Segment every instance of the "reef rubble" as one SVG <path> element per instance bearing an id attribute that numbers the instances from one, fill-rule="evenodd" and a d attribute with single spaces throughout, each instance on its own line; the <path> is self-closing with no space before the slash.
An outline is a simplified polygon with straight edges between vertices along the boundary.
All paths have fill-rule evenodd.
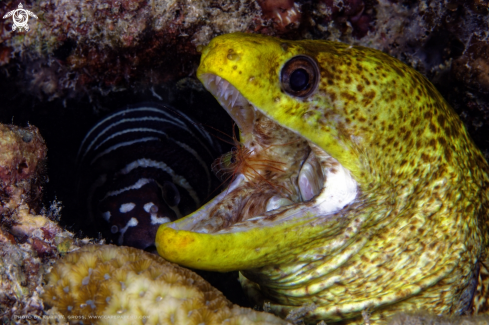
<path id="1" fill-rule="evenodd" d="M 38 129 L 33 126 L 22 128 L 16 126 L 0 124 L 0 318 L 4 324 L 8 320 L 14 320 L 18 317 L 22 317 L 35 319 L 41 316 L 43 311 L 43 304 L 41 299 L 43 272 L 61 252 L 70 251 L 73 241 L 73 234 L 61 228 L 53 218 L 53 213 L 56 209 L 41 212 L 40 206 L 42 193 L 42 187 L 45 180 L 45 164 L 47 149 Z"/>

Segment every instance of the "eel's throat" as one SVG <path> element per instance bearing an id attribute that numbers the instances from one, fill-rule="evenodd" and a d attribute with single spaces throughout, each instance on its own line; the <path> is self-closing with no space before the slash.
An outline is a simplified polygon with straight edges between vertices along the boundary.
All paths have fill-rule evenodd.
<path id="1" fill-rule="evenodd" d="M 205 206 L 191 216 L 193 221 L 185 225 L 184 229 L 203 233 L 234 232 L 253 227 L 258 223 L 265 224 L 279 222 L 287 219 L 299 217 L 307 210 L 315 215 L 327 215 L 337 212 L 353 201 L 357 195 L 357 184 L 347 169 L 343 168 L 336 160 L 319 147 L 298 134 L 276 123 L 241 95 L 239 91 L 227 81 L 215 75 L 208 74 L 201 76 L 205 87 L 213 94 L 234 120 L 240 129 L 241 141 L 227 159 L 227 177 L 232 180 L 228 188 Z"/>

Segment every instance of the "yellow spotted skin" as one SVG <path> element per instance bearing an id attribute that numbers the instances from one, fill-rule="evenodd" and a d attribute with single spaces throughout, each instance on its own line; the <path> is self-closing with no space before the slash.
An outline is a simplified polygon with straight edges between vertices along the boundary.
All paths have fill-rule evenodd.
<path id="1" fill-rule="evenodd" d="M 327 41 L 290 41 L 258 35 L 237 33 L 217 37 L 204 49 L 197 75 L 213 74 L 227 80 L 252 104 L 279 124 L 301 135 L 327 152 L 349 170 L 359 185 L 360 193 L 353 204 L 332 216 L 313 218 L 305 215 L 302 223 L 289 222 L 280 226 L 281 238 L 273 228 L 251 231 L 255 236 L 271 234 L 264 254 L 257 249 L 247 253 L 240 263 L 235 262 L 239 252 L 247 249 L 246 232 L 231 234 L 240 240 L 226 240 L 221 249 L 227 253 L 224 257 L 202 248 L 198 249 L 198 256 L 192 256 L 191 247 L 179 247 L 178 232 L 173 232 L 173 241 L 164 244 L 175 246 L 170 259 L 174 261 L 200 259 L 204 268 L 222 271 L 234 268 L 226 266 L 239 264 L 245 289 L 258 301 L 270 301 L 273 312 L 285 316 L 290 310 L 312 302 L 318 307 L 306 316 L 306 322 L 324 322 L 363 323 L 362 312 L 369 312 L 371 325 L 379 323 L 398 311 L 423 309 L 436 314 L 455 314 L 485 312 L 489 310 L 487 295 L 487 263 L 489 196 L 489 166 L 473 143 L 459 118 L 430 82 L 412 68 L 379 51 Z M 320 82 L 316 91 L 306 98 L 293 97 L 284 92 L 280 80 L 281 69 L 288 60 L 297 55 L 309 55 L 319 64 Z M 215 247 L 224 235 L 195 234 L 201 245 Z M 161 242 L 170 230 L 167 226 L 161 227 L 156 240 Z M 218 265 L 211 267 L 204 261 L 218 259 Z M 181 236 L 193 236 L 191 232 L 182 231 Z M 186 263 L 198 268 L 200 262 Z"/>

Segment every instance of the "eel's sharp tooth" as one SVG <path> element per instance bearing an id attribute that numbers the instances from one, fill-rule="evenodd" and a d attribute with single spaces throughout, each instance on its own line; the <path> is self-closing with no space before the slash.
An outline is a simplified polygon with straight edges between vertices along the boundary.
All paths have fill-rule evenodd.
<path id="1" fill-rule="evenodd" d="M 230 95 L 232 96 L 233 91 L 232 89 L 228 89 L 228 91 L 226 91 L 224 95 L 224 99 L 227 100 Z"/>
<path id="2" fill-rule="evenodd" d="M 237 90 L 235 90 L 231 99 L 231 106 L 234 106 L 238 98 L 239 98 L 240 94 Z"/>
<path id="3" fill-rule="evenodd" d="M 323 181 L 321 181 L 322 177 L 319 177 L 319 173 L 321 172 L 321 168 L 313 152 L 311 152 L 305 163 L 303 165 L 299 174 L 298 181 L 298 185 L 303 201 L 309 201 L 314 197 L 319 194 L 323 187 Z"/>
<path id="4" fill-rule="evenodd" d="M 277 209 L 283 206 L 287 206 L 288 205 L 293 204 L 293 202 L 286 198 L 281 197 L 277 196 L 273 196 L 273 197 L 269 199 L 266 206 L 266 212 Z"/>
<path id="5" fill-rule="evenodd" d="M 312 184 L 312 178 L 311 180 L 312 173 L 311 171 L 312 167 L 309 163 L 305 163 L 302 167 L 298 180 L 298 183 L 300 191 L 302 198 L 303 201 L 308 201 L 313 198 L 316 194 Z"/>
<path id="6" fill-rule="evenodd" d="M 219 96 L 222 97 L 227 93 L 226 91 L 229 85 L 229 83 L 225 82 L 221 82 L 220 86 L 219 88 L 220 92 Z"/>

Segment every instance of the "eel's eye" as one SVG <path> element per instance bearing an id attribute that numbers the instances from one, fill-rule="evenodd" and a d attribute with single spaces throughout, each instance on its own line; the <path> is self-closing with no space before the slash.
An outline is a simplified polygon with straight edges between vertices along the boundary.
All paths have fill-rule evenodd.
<path id="1" fill-rule="evenodd" d="M 318 66 L 315 60 L 307 56 L 300 55 L 293 58 L 286 62 L 281 72 L 281 81 L 283 89 L 290 95 L 298 97 L 305 97 L 311 94 L 317 87 L 319 80 L 319 75 L 320 75 Z"/>
<path id="2" fill-rule="evenodd" d="M 162 190 L 162 195 L 165 202 L 170 206 L 175 206 L 179 204 L 181 198 L 178 190 L 172 182 L 166 181 L 163 183 Z"/>

